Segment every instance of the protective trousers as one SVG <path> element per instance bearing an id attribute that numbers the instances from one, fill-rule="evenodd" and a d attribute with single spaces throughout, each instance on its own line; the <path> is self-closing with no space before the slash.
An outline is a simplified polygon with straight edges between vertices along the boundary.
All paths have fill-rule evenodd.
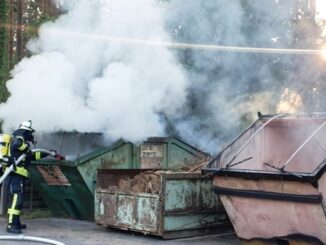
<path id="1" fill-rule="evenodd" d="M 8 227 L 19 227 L 20 225 L 20 217 L 21 211 L 23 207 L 24 197 L 24 192 L 25 178 L 14 173 L 13 173 L 9 175 L 9 180 L 8 184 L 10 195 L 9 203 L 8 208 Z"/>

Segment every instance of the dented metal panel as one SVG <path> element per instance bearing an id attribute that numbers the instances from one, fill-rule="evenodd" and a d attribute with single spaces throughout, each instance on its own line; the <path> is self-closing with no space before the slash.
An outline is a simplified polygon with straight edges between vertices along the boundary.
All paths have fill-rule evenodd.
<path id="1" fill-rule="evenodd" d="M 218 200 L 216 196 L 212 195 L 212 185 L 209 179 L 202 179 L 200 182 L 197 177 L 197 179 L 187 179 L 187 174 L 185 174 L 183 179 L 165 179 L 165 208 L 166 212 L 180 211 L 184 211 L 189 209 L 194 210 L 216 210 L 219 204 Z"/>
<path id="2" fill-rule="evenodd" d="M 139 195 L 136 199 L 136 215 L 137 219 L 135 223 L 135 228 L 139 230 L 146 230 L 150 232 L 157 232 L 159 228 L 159 219 L 160 196 L 158 195 Z"/>
<path id="3" fill-rule="evenodd" d="M 144 172 L 146 170 L 99 170 L 98 175 L 98 182 L 95 197 L 95 218 L 96 222 L 105 226 L 138 231 L 146 234 L 148 233 L 168 238 L 200 235 L 230 229 L 230 224 L 222 206 L 221 207 L 219 199 L 213 193 L 211 180 L 202 178 L 200 173 L 173 173 L 165 172 L 161 174 L 160 181 L 160 188 L 157 194 L 141 193 L 130 190 L 131 191 L 112 188 L 122 181 L 130 179 Z M 115 211 L 106 211 L 111 209 Z"/>
<path id="4" fill-rule="evenodd" d="M 224 149 L 203 170 L 204 174 L 214 175 L 214 191 L 219 195 L 239 238 L 248 239 L 261 238 L 265 239 L 290 237 L 294 235 L 299 235 L 305 239 L 319 240 L 321 244 L 326 244 L 326 208 L 325 204 L 326 184 L 326 114 L 306 114 L 262 116 L 255 123 Z"/>
<path id="5" fill-rule="evenodd" d="M 31 171 L 32 180 L 44 200 L 55 215 L 62 216 L 77 217 L 83 219 L 93 219 L 94 215 L 94 195 L 96 184 L 96 177 L 97 169 L 173 169 L 204 161 L 208 155 L 178 139 L 168 138 L 150 138 L 140 146 L 124 141 L 118 141 L 110 147 L 99 148 L 85 155 L 80 155 L 80 152 L 76 152 L 77 159 L 72 160 L 62 161 L 46 160 L 44 159 L 33 163 Z M 125 222 L 133 223 L 121 214 L 121 222 Z M 87 142 L 76 142 L 77 145 L 84 143 L 86 146 Z M 139 210 L 139 216 L 143 212 Z M 85 138 L 89 141 L 89 136 Z M 144 204 L 139 206 L 144 206 L 148 199 Z M 127 202 L 121 203 L 126 205 Z"/>
<path id="6" fill-rule="evenodd" d="M 96 195 L 97 208 L 95 214 L 96 222 L 106 226 L 117 226 L 123 229 L 128 229 L 133 228 L 137 230 L 142 230 L 154 233 L 158 232 L 159 222 L 159 215 L 158 215 L 160 204 L 159 195 L 151 195 L 141 194 L 137 195 L 124 193 L 117 193 L 97 192 Z"/>

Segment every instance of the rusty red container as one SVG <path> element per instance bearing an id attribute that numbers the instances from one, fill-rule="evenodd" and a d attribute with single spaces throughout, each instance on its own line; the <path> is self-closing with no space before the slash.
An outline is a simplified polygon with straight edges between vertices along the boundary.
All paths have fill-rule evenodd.
<path id="1" fill-rule="evenodd" d="M 312 114 L 295 114 L 259 115 L 259 119 L 220 152 L 203 170 L 203 174 L 213 176 L 214 191 L 218 194 L 231 220 L 238 237 L 246 240 L 255 239 L 268 239 L 298 237 L 304 240 L 309 240 L 308 244 L 326 244 L 326 132 L 326 113 L 314 113 Z"/>

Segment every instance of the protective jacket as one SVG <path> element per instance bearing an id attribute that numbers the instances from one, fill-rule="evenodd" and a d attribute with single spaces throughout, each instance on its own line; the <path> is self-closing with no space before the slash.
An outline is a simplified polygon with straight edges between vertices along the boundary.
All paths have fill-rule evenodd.
<path id="1" fill-rule="evenodd" d="M 23 154 L 27 154 L 24 160 L 19 164 L 13 172 L 17 174 L 27 178 L 29 177 L 29 174 L 28 169 L 31 164 L 31 161 L 38 160 L 39 160 L 47 156 L 48 154 L 40 152 L 32 152 L 30 148 L 29 142 L 26 142 L 25 137 L 26 139 L 26 130 L 18 129 L 13 133 L 13 137 L 12 140 L 10 144 L 9 152 L 9 156 L 10 156 L 16 160 Z"/>
<path id="2" fill-rule="evenodd" d="M 32 152 L 30 148 L 29 142 L 34 142 L 34 138 L 32 134 L 33 131 L 28 130 L 24 129 L 19 129 L 14 132 L 9 148 L 9 155 L 12 159 L 16 161 L 22 154 L 26 154 L 25 159 L 17 165 L 14 169 L 14 171 L 9 174 L 8 183 L 9 190 L 10 194 L 10 200 L 8 210 L 8 222 L 7 231 L 13 233 L 19 234 L 25 226 L 20 223 L 20 216 L 24 201 L 24 193 L 25 181 L 29 176 L 28 168 L 31 164 L 31 161 L 40 159 L 47 156 L 49 154 L 38 152 Z"/>

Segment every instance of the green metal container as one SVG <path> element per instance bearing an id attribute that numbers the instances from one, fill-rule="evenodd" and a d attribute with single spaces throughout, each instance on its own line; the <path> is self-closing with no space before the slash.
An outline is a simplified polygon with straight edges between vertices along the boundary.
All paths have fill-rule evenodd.
<path id="1" fill-rule="evenodd" d="M 31 177 L 33 184 L 38 191 L 45 202 L 55 216 L 66 216 L 81 219 L 94 220 L 94 195 L 96 184 L 96 177 L 97 169 L 178 169 L 185 166 L 191 166 L 196 163 L 206 160 L 208 155 L 178 139 L 170 138 L 150 138 L 138 146 L 129 142 L 119 141 L 110 147 L 98 149 L 86 155 L 71 161 L 64 161 L 44 160 L 33 162 L 31 169 Z"/>
<path id="2" fill-rule="evenodd" d="M 144 170 L 114 170 L 102 169 L 98 171 L 98 180 L 95 198 L 95 219 L 97 223 L 107 227 L 129 230 L 160 236 L 165 239 L 203 235 L 206 234 L 214 234 L 232 230 L 230 223 L 224 210 L 219 200 L 214 193 L 211 180 L 207 178 L 202 178 L 201 173 L 177 172 L 163 172 L 158 176 L 159 185 L 158 190 L 154 193 L 145 193 L 137 191 L 125 190 L 111 187 L 117 186 L 123 181 L 127 181 L 144 172 Z"/>

